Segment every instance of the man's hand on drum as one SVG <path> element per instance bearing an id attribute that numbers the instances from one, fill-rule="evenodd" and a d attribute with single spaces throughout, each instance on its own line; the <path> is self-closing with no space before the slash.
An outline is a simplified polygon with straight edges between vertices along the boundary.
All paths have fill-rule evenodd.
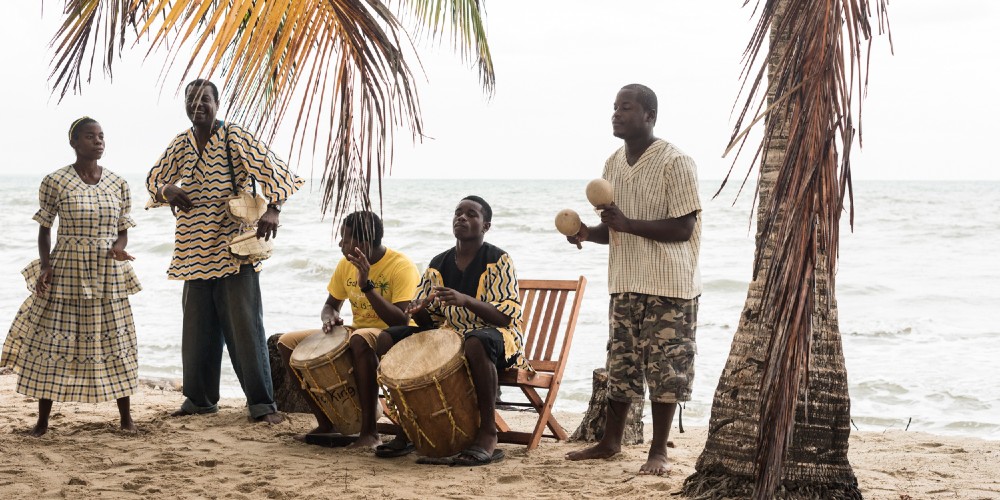
<path id="1" fill-rule="evenodd" d="M 321 316 L 322 322 L 322 329 L 324 333 L 328 333 L 332 332 L 334 326 L 343 325 L 343 321 L 338 312 L 325 307 Z"/>
<path id="2" fill-rule="evenodd" d="M 355 266 L 358 272 L 358 276 L 357 281 L 359 286 L 365 283 L 369 278 L 369 273 L 371 266 L 364 252 L 356 246 L 353 251 L 345 256 L 348 261 Z"/>
<path id="3" fill-rule="evenodd" d="M 437 299 L 441 305 L 445 305 L 459 307 L 467 307 L 469 303 L 473 298 L 456 290 L 441 286 L 434 288 Z"/>

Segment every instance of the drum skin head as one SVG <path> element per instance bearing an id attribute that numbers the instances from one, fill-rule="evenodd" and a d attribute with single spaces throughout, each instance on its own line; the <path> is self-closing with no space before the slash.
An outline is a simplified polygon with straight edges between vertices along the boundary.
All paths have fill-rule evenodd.
<path id="1" fill-rule="evenodd" d="M 462 349 L 463 336 L 452 330 L 437 329 L 419 332 L 401 341 L 391 348 L 383 357 L 380 362 L 379 369 L 380 375 L 388 379 L 399 381 L 421 378 L 439 371 L 459 354 Z"/>
<path id="2" fill-rule="evenodd" d="M 347 329 L 341 325 L 336 325 L 330 333 L 321 333 L 312 335 L 303 340 L 297 345 L 292 353 L 290 360 L 298 362 L 307 362 L 330 353 L 345 345 L 348 334 Z"/>

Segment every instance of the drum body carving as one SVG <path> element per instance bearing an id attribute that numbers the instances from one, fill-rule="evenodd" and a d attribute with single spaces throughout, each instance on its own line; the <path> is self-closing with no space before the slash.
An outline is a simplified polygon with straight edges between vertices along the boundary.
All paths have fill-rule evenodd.
<path id="1" fill-rule="evenodd" d="M 337 431 L 344 435 L 355 434 L 361 431 L 361 409 L 348 340 L 348 330 L 341 326 L 336 326 L 331 333 L 324 333 L 318 329 L 316 334 L 309 336 L 296 346 L 291 356 L 289 363 L 297 375 L 304 389 L 314 400 L 333 424 Z"/>
<path id="2" fill-rule="evenodd" d="M 378 381 L 384 387 L 392 417 L 400 423 L 419 454 L 431 457 L 444 457 L 454 455 L 471 445 L 479 427 L 479 415 L 475 390 L 467 363 L 464 356 L 462 335 L 450 330 L 430 330 L 415 334 L 397 343 L 380 361 Z"/>

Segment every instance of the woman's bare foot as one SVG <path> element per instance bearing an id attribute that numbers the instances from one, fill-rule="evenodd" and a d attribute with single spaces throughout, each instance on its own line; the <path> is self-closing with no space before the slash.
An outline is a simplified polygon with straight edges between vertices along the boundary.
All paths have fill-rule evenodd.
<path id="1" fill-rule="evenodd" d="M 651 450 L 648 455 L 646 463 L 640 467 L 640 474 L 645 475 L 655 475 L 660 476 L 666 474 L 669 470 L 669 462 L 665 453 L 655 452 Z"/>
<path id="2" fill-rule="evenodd" d="M 46 433 L 48 428 L 49 419 L 53 402 L 51 399 L 45 399 L 39 399 L 38 409 L 39 408 L 37 421 L 36 425 L 29 434 L 34 437 L 40 437 Z"/>
<path id="3" fill-rule="evenodd" d="M 131 434 L 138 434 L 138 429 L 134 423 L 130 416 L 121 418 L 120 425 L 121 431 Z"/>
<path id="4" fill-rule="evenodd" d="M 43 422 L 39 421 L 36 425 L 29 433 L 32 437 L 40 437 L 46 433 L 48 426 L 48 422 Z"/>
<path id="5" fill-rule="evenodd" d="M 599 443 L 591 447 L 565 454 L 565 459 L 574 461 L 596 459 L 603 459 L 612 457 L 620 453 L 620 447 L 615 447 L 599 442 Z"/>
<path id="6" fill-rule="evenodd" d="M 360 435 L 354 442 L 347 446 L 348 449 L 359 449 L 374 450 L 377 445 L 381 444 L 381 440 L 377 434 L 371 434 L 369 435 Z"/>

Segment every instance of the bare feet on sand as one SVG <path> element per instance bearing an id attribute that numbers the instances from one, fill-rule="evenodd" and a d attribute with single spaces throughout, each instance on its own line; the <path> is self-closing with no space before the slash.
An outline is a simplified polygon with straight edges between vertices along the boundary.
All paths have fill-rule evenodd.
<path id="1" fill-rule="evenodd" d="M 267 414 L 257 417 L 253 419 L 255 422 L 259 422 L 271 424 L 271 425 L 278 424 L 285 421 L 285 417 L 281 414 L 276 412 L 276 413 Z"/>
<path id="2" fill-rule="evenodd" d="M 33 437 L 40 437 L 46 433 L 48 425 L 46 421 L 45 423 L 40 422 L 28 433 Z"/>
<path id="3" fill-rule="evenodd" d="M 646 463 L 640 467 L 640 474 L 645 475 L 654 475 L 661 476 L 665 474 L 669 471 L 669 462 L 665 453 L 662 453 L 650 451 Z"/>
<path id="4" fill-rule="evenodd" d="M 131 417 L 121 418 L 120 425 L 121 431 L 130 434 L 138 434 L 138 429 L 135 425 Z"/>
<path id="5" fill-rule="evenodd" d="M 360 435 L 354 442 L 347 446 L 348 449 L 357 449 L 374 450 L 381 442 L 381 440 L 377 434 L 372 435 Z"/>
<path id="6" fill-rule="evenodd" d="M 620 447 L 613 447 L 599 442 L 597 445 L 577 451 L 565 454 L 565 459 L 574 461 L 596 459 L 603 459 L 612 457 L 620 453 Z"/>

